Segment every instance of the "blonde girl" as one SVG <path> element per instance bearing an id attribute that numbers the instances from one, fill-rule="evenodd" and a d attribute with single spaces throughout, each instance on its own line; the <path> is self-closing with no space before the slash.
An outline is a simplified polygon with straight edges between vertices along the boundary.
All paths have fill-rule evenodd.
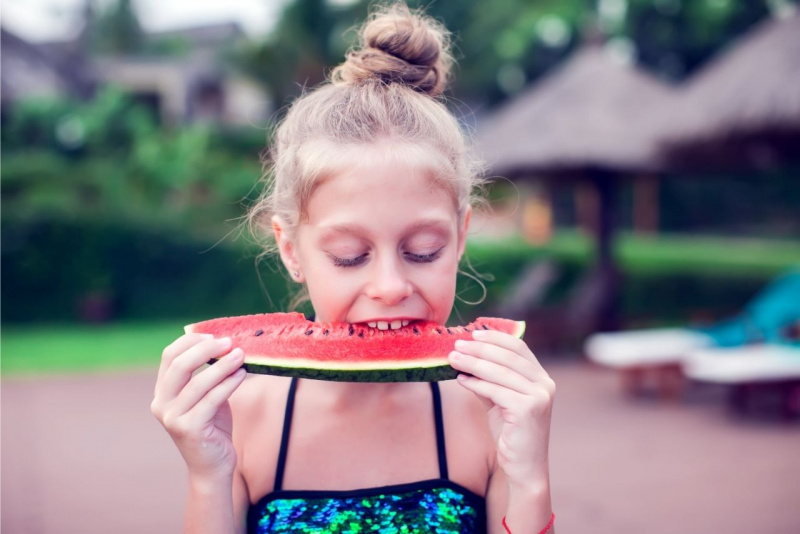
<path id="1" fill-rule="evenodd" d="M 346 383 L 244 375 L 242 352 L 226 340 L 195 334 L 183 335 L 164 350 L 151 409 L 174 440 L 188 467 L 188 500 L 185 513 L 185 533 L 298 532 L 457 532 L 526 533 L 553 532 L 548 461 L 550 422 L 555 385 L 524 342 L 498 331 L 475 331 L 473 340 L 456 342 L 449 362 L 462 373 L 457 380 L 438 383 Z M 457 275 L 471 216 L 471 196 L 478 179 L 458 124 L 439 98 L 445 88 L 451 63 L 445 30 L 432 20 L 398 3 L 375 10 L 362 29 L 362 42 L 332 74 L 331 80 L 295 101 L 278 130 L 272 151 L 273 181 L 249 215 L 255 229 L 270 234 L 291 278 L 306 289 L 318 321 L 358 323 L 377 328 L 412 328 L 415 321 L 447 322 L 454 302 Z M 218 364 L 203 368 L 211 358 L 222 358 Z"/>

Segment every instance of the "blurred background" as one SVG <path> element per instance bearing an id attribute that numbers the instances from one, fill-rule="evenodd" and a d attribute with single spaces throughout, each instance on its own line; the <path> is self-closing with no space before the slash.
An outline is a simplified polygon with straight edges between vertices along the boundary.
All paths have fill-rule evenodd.
<path id="1" fill-rule="evenodd" d="M 673 347 L 666 361 L 634 346 L 636 357 L 622 362 L 592 356 L 599 332 L 703 332 L 714 339 L 700 347 L 793 347 L 800 335 L 797 289 L 769 290 L 800 266 L 800 21 L 797 2 L 788 0 L 496 0 L 492 2 L 441 1 L 420 3 L 451 30 L 458 64 L 447 104 L 462 121 L 494 182 L 487 188 L 488 208 L 475 217 L 453 322 L 496 314 L 528 321 L 527 341 L 559 385 L 553 432 L 553 491 L 560 532 L 800 532 L 800 376 L 798 351 L 781 353 L 777 371 L 751 368 L 686 374 L 673 336 L 655 345 Z M 183 2 L 176 0 L 2 0 L 2 132 L 2 529 L 11 532 L 102 532 L 163 532 L 179 530 L 184 492 L 180 457 L 148 411 L 160 351 L 191 322 L 216 316 L 287 310 L 292 287 L 273 259 L 258 260 L 259 246 L 240 225 L 246 207 L 260 192 L 261 162 L 273 128 L 293 98 L 320 82 L 353 43 L 369 3 L 356 0 L 242 0 Z M 755 306 L 788 311 L 752 329 Z"/>

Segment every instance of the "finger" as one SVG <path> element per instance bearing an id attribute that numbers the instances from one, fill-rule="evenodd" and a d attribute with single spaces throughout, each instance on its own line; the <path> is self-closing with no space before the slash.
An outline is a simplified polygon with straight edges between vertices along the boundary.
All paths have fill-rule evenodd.
<path id="1" fill-rule="evenodd" d="M 198 423 L 203 422 L 211 421 L 218 411 L 221 406 L 226 402 L 243 381 L 246 375 L 246 371 L 242 368 L 240 368 L 211 389 L 195 404 L 193 408 L 186 413 L 185 417 Z"/>
<path id="2" fill-rule="evenodd" d="M 163 350 L 156 383 L 156 388 L 163 377 L 165 371 L 176 357 L 198 343 L 213 338 L 213 334 L 184 334 L 169 345 Z"/>
<path id="3" fill-rule="evenodd" d="M 194 372 L 214 358 L 218 358 L 227 353 L 231 346 L 231 338 L 222 338 L 203 341 L 191 347 L 173 359 L 164 374 L 160 387 L 157 391 L 157 395 L 162 395 L 166 400 L 175 398 L 191 379 Z"/>
<path id="4" fill-rule="evenodd" d="M 244 353 L 241 348 L 236 348 L 221 358 L 213 365 L 193 376 L 185 387 L 181 390 L 170 409 L 177 414 L 183 414 L 190 410 L 205 396 L 214 388 L 235 372 L 240 369 L 244 361 Z"/>
<path id="5" fill-rule="evenodd" d="M 513 351 L 488 342 L 480 341 L 456 340 L 455 345 L 456 351 L 460 353 L 472 356 L 510 368 L 531 381 L 537 380 L 540 376 L 540 372 L 536 365 L 530 360 Z"/>
<path id="6" fill-rule="evenodd" d="M 477 330 L 473 332 L 473 340 L 482 341 L 493 344 L 511 351 L 531 361 L 538 370 L 546 374 L 546 372 L 536 357 L 524 341 L 509 334 L 503 332 L 490 330 Z"/>
<path id="7" fill-rule="evenodd" d="M 488 382 L 477 377 L 460 374 L 457 378 L 458 382 L 464 387 L 477 395 L 487 409 L 496 405 L 504 411 L 513 410 L 514 407 L 521 404 L 522 396 L 521 394 L 505 387 L 492 383 Z"/>
<path id="8" fill-rule="evenodd" d="M 526 394 L 532 389 L 532 382 L 514 370 L 500 364 L 456 351 L 452 351 L 449 356 L 450 365 L 457 370 L 471 375 L 485 381 L 491 382 L 519 393 Z"/>

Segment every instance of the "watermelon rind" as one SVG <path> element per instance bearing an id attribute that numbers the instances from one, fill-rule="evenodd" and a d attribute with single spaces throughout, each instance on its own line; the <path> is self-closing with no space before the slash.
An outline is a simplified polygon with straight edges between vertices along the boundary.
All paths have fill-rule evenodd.
<path id="1" fill-rule="evenodd" d="M 353 382 L 431 382 L 455 379 L 459 372 L 447 364 L 433 367 L 422 367 L 399 369 L 377 369 L 359 370 L 288 367 L 260 364 L 253 364 L 245 362 L 242 367 L 249 373 L 332 381 Z"/>

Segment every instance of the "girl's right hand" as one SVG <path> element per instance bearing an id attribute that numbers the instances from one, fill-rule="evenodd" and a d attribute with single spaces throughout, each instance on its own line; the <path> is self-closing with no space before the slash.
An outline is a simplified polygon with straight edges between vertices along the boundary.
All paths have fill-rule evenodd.
<path id="1" fill-rule="evenodd" d="M 231 342 L 230 338 L 214 339 L 210 334 L 185 334 L 164 349 L 151 408 L 152 412 L 169 433 L 186 462 L 190 476 L 202 480 L 213 481 L 232 476 L 236 463 L 236 455 L 231 437 L 232 429 L 232 418 L 228 400 L 233 392 L 243 381 L 246 373 L 241 367 L 245 356 L 240 348 L 230 350 Z M 196 373 L 203 366 L 213 358 L 220 358 L 218 362 Z"/>

